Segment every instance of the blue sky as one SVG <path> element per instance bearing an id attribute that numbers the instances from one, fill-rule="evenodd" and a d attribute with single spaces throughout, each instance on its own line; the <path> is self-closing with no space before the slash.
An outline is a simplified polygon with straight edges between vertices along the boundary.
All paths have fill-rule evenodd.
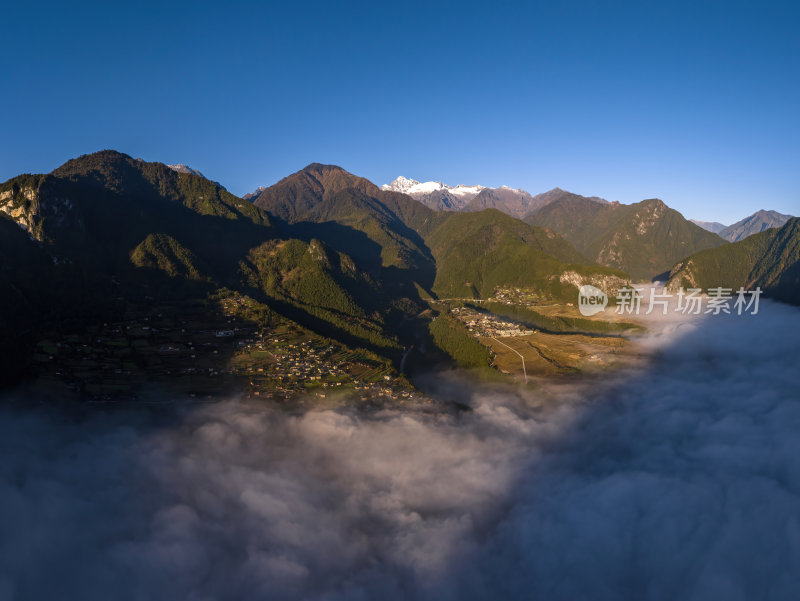
<path id="1" fill-rule="evenodd" d="M 5 3 L 3 51 L 0 55 L 0 181 L 23 172 L 47 172 L 73 156 L 111 147 L 143 159 L 187 163 L 239 194 L 272 183 L 312 162 L 335 163 L 380 185 L 399 175 L 454 184 L 512 185 L 537 193 L 556 186 L 627 203 L 658 196 L 688 217 L 733 222 L 762 207 L 800 215 L 800 7 L 796 2 L 689 2 L 375 3 L 118 3 Z"/>

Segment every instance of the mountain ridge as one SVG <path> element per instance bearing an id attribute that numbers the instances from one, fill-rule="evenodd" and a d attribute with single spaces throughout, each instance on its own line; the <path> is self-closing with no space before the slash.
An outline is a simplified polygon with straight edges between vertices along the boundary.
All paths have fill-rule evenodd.
<path id="1" fill-rule="evenodd" d="M 786 223 L 792 216 L 782 214 L 776 211 L 762 209 L 735 223 L 722 229 L 719 233 L 720 236 L 731 242 L 737 242 L 751 235 L 762 232 L 767 229 L 780 227 Z"/>
<path id="2" fill-rule="evenodd" d="M 476 211 L 488 208 L 494 208 L 520 219 L 556 200 L 572 196 L 579 196 L 556 187 L 546 192 L 534 195 L 524 190 L 504 185 L 494 187 L 479 185 L 460 185 L 452 187 L 437 181 L 420 182 L 403 176 L 400 176 L 389 184 L 382 185 L 381 189 L 405 193 L 432 209 L 452 211 Z M 592 197 L 580 197 L 604 204 L 609 202 L 593 195 Z"/>
<path id="3" fill-rule="evenodd" d="M 529 214 L 524 220 L 529 223 L 548 227 L 566 238 L 589 259 L 606 266 L 623 270 L 638 279 L 650 279 L 670 269 L 676 261 L 700 250 L 725 244 L 724 240 L 688 221 L 678 212 L 670 208 L 661 199 L 649 199 L 628 205 L 617 203 L 598 203 L 576 195 L 570 195 L 554 201 Z"/>
<path id="4" fill-rule="evenodd" d="M 727 227 L 729 227 L 719 222 L 712 222 L 693 219 L 690 219 L 691 222 L 706 230 L 712 233 L 718 234 Z"/>
<path id="5" fill-rule="evenodd" d="M 757 285 L 770 297 L 800 305 L 800 218 L 793 217 L 779 228 L 770 228 L 724 246 L 703 251 L 690 256 L 673 266 L 669 274 L 668 286 L 672 291 L 681 288 L 699 288 L 705 291 L 713 287 L 728 287 L 734 292 L 741 287 L 752 291 Z"/>
<path id="6" fill-rule="evenodd" d="M 332 221 L 362 230 L 374 242 L 380 245 L 385 257 L 386 239 L 396 243 L 411 230 L 421 237 L 413 242 L 416 249 L 430 248 L 429 254 L 417 265 L 428 265 L 425 274 L 436 274 L 434 279 L 414 282 L 430 293 L 451 296 L 462 294 L 487 294 L 492 292 L 490 285 L 474 285 L 479 281 L 500 282 L 502 276 L 484 278 L 480 273 L 502 273 L 498 266 L 502 256 L 513 252 L 534 263 L 545 261 L 551 269 L 564 271 L 561 266 L 577 264 L 589 265 L 588 269 L 606 273 L 598 266 L 594 266 L 568 242 L 550 230 L 530 226 L 498 210 L 466 211 L 435 211 L 402 192 L 367 185 L 339 167 L 327 167 L 342 171 L 336 181 L 357 183 L 350 190 L 339 186 L 335 194 L 322 182 L 312 190 L 305 189 L 308 169 L 315 170 L 310 166 L 280 181 L 275 188 L 264 191 L 253 202 L 277 218 L 287 217 L 291 223 L 304 227 Z M 455 245 L 440 243 L 447 238 L 460 239 L 466 236 L 478 236 L 487 244 L 481 248 L 486 260 L 469 262 L 470 253 L 455 252 Z M 378 226 L 370 226 L 381 211 L 387 211 L 386 215 L 394 214 L 406 229 L 396 225 L 381 234 Z M 544 294 L 549 285 L 540 273 L 534 280 Z M 368 205 L 373 206 L 372 214 L 353 219 Z M 415 185 L 411 179 L 404 183 L 406 188 Z M 464 277 L 460 283 L 454 280 Z"/>

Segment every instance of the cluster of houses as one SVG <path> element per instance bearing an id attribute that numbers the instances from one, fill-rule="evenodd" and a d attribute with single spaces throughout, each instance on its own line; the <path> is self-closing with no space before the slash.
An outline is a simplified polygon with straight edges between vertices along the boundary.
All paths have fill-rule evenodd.
<path id="1" fill-rule="evenodd" d="M 489 313 L 481 312 L 475 310 L 468 307 L 458 307 L 451 310 L 451 314 L 457 319 L 462 322 L 473 335 L 480 337 L 503 337 L 528 336 L 536 333 L 535 330 L 528 329 L 518 324 Z"/>
<path id="2" fill-rule="evenodd" d="M 334 353 L 334 347 L 329 345 L 324 347 L 320 344 L 314 344 L 310 341 L 289 342 L 286 337 L 271 337 L 269 332 L 261 332 L 258 337 L 243 340 L 237 354 L 242 360 L 236 363 L 240 365 L 239 372 L 251 376 L 263 375 L 273 381 L 300 384 L 315 382 L 330 384 L 332 379 L 342 378 L 347 375 L 342 366 L 329 360 Z M 258 355 L 258 359 L 250 359 L 254 353 Z"/>
<path id="3" fill-rule="evenodd" d="M 498 302 L 509 305 L 532 305 L 542 301 L 541 297 L 535 293 L 528 289 L 520 288 L 497 288 L 494 292 L 492 299 Z"/>
<path id="4" fill-rule="evenodd" d="M 301 392 L 312 390 L 320 397 L 325 398 L 330 392 L 351 391 L 362 401 L 389 400 L 400 401 L 411 398 L 415 395 L 409 387 L 397 379 L 391 370 L 383 365 L 366 365 L 359 352 L 345 350 L 319 340 L 304 340 L 265 331 L 254 339 L 247 339 L 237 354 L 236 367 L 234 371 L 248 377 L 252 396 L 261 397 L 265 396 L 288 398 Z M 253 359 L 254 354 L 259 358 Z"/>
<path id="5" fill-rule="evenodd" d="M 386 364 L 372 360 L 359 351 L 353 351 L 320 338 L 309 338 L 308 333 L 294 326 L 266 327 L 241 318 L 235 312 L 236 307 L 225 307 L 222 315 L 209 319 L 207 308 L 182 306 L 158 308 L 129 305 L 123 319 L 87 329 L 78 334 L 53 335 L 38 344 L 36 357 L 46 378 L 91 398 L 108 400 L 137 399 L 144 386 L 199 396 L 222 394 L 226 391 L 248 389 L 253 397 L 296 398 L 303 393 L 313 392 L 322 397 L 338 390 L 362 400 L 384 400 L 402 401 L 416 396 L 414 390 Z"/>
<path id="6" fill-rule="evenodd" d="M 129 304 L 123 319 L 104 323 L 67 334 L 53 333 L 38 344 L 34 359 L 41 365 L 43 382 L 52 379 L 89 398 L 106 399 L 135 398 L 145 382 L 168 384 L 168 390 L 205 390 L 222 386 L 219 380 L 233 373 L 225 365 L 224 357 L 236 336 L 251 335 L 253 328 L 237 322 L 236 318 L 229 316 L 209 323 L 206 312 L 198 307 L 166 307 L 154 310 L 152 306 Z"/>

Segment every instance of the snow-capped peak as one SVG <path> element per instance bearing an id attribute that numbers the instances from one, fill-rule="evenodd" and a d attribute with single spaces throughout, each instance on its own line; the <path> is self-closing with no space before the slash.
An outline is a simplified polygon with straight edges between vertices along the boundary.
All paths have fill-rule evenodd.
<path id="1" fill-rule="evenodd" d="M 176 164 L 174 165 L 167 165 L 167 167 L 178 173 L 187 173 L 199 176 L 204 177 L 202 173 L 184 164 Z"/>
<path id="2" fill-rule="evenodd" d="M 242 198 L 245 200 L 251 201 L 256 197 L 262 192 L 268 189 L 264 186 L 258 186 L 253 192 L 245 194 Z"/>
<path id="3" fill-rule="evenodd" d="M 415 186 L 420 184 L 419 181 L 399 176 L 390 184 L 384 184 L 382 187 L 383 190 L 388 190 L 406 193 Z"/>
<path id="4" fill-rule="evenodd" d="M 400 176 L 390 184 L 383 185 L 382 189 L 395 191 L 404 193 L 421 202 L 427 206 L 436 210 L 460 211 L 465 210 L 478 210 L 482 207 L 491 207 L 498 208 L 509 214 L 520 218 L 530 210 L 533 199 L 529 193 L 524 190 L 503 185 L 496 188 L 479 185 L 464 185 L 450 186 L 437 181 L 420 182 L 406 177 Z M 498 194 L 493 194 L 488 198 L 478 197 L 484 190 L 501 192 Z"/>
<path id="5" fill-rule="evenodd" d="M 427 182 L 419 182 L 414 185 L 410 188 L 410 193 L 429 193 L 438 190 L 446 190 L 450 187 L 445 185 L 441 182 L 429 181 Z"/>
<path id="6" fill-rule="evenodd" d="M 452 187 L 437 181 L 420 182 L 416 180 L 400 176 L 390 184 L 384 184 L 381 189 L 401 192 L 410 195 L 414 197 L 428 194 L 438 191 L 444 191 L 453 195 L 461 200 L 469 200 L 475 196 L 486 187 L 478 185 L 466 186 L 468 185 L 460 185 Z"/>
<path id="7" fill-rule="evenodd" d="M 471 198 L 475 196 L 487 187 L 479 185 L 467 186 L 469 185 L 458 185 L 449 189 L 451 193 L 459 197 L 464 198 L 466 197 Z"/>

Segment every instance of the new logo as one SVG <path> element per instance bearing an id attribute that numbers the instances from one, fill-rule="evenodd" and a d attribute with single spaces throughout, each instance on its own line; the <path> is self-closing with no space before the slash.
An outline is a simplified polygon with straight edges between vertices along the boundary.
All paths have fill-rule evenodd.
<path id="1" fill-rule="evenodd" d="M 587 285 L 580 286 L 578 298 L 578 305 L 581 314 L 588 317 L 603 311 L 606 307 L 608 303 L 608 297 L 603 291 L 591 285 Z"/>

